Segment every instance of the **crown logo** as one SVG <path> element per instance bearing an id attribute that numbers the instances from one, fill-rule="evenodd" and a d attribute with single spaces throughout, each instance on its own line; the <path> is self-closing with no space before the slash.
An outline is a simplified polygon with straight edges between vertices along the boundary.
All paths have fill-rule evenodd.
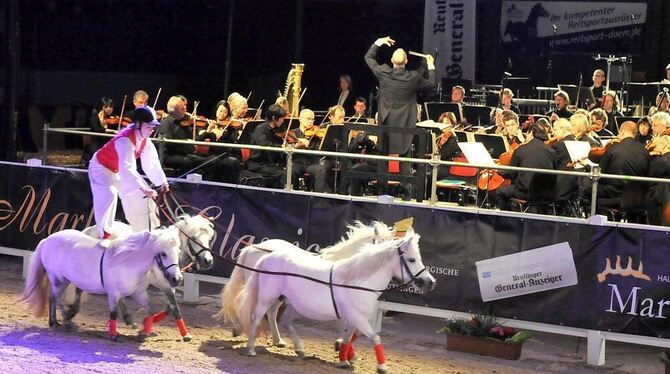
<path id="1" fill-rule="evenodd" d="M 613 269 L 612 267 L 610 259 L 606 257 L 605 266 L 603 271 L 597 274 L 597 278 L 600 283 L 604 282 L 608 275 L 619 275 L 623 277 L 631 276 L 635 278 L 651 281 L 651 278 L 643 273 L 643 265 L 642 261 L 639 262 L 639 266 L 636 270 L 632 268 L 632 263 L 633 261 L 631 256 L 628 256 L 628 261 L 626 269 L 621 267 L 621 256 L 617 255 L 616 260 L 615 266 Z"/>
<path id="2" fill-rule="evenodd" d="M 403 237 L 408 230 L 412 228 L 413 224 L 414 217 L 411 217 L 398 221 L 394 223 L 394 227 L 395 237 Z"/>

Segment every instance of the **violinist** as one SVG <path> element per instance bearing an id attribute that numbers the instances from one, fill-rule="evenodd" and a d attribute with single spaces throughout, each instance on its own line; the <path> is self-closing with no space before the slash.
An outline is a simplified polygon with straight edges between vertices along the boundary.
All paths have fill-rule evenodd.
<path id="1" fill-rule="evenodd" d="M 635 139 L 642 144 L 646 145 L 651 142 L 653 136 L 651 128 L 652 128 L 651 119 L 648 115 L 639 119 L 637 123 L 638 127 L 638 134 Z"/>
<path id="2" fill-rule="evenodd" d="M 653 136 L 659 136 L 667 133 L 667 132 L 670 127 L 670 115 L 666 112 L 658 112 L 651 117 L 652 125 L 652 132 Z"/>
<path id="3" fill-rule="evenodd" d="M 248 100 L 243 96 L 237 92 L 232 92 L 228 97 L 227 101 L 229 105 L 230 109 L 231 118 L 234 120 L 239 120 L 245 122 L 249 120 L 248 115 Z"/>
<path id="4" fill-rule="evenodd" d="M 670 179 L 670 136 L 666 135 L 656 137 L 653 151 L 654 155 L 651 159 L 649 165 L 649 177 Z M 649 219 L 651 224 L 669 224 L 663 221 L 661 217 L 662 208 L 666 206 L 670 201 L 670 184 L 666 183 L 653 183 L 650 188 L 648 205 L 649 211 Z"/>
<path id="5" fill-rule="evenodd" d="M 357 97 L 354 104 L 353 109 L 354 109 L 353 120 L 357 123 L 360 119 L 365 120 L 370 117 L 367 113 L 367 102 L 365 98 L 363 97 Z"/>
<path id="6" fill-rule="evenodd" d="M 607 116 L 607 121 L 606 126 L 614 135 L 618 134 L 618 130 L 616 124 L 615 117 L 620 117 L 624 115 L 619 111 L 620 106 L 620 102 L 618 96 L 616 92 L 611 90 L 604 92 L 602 100 L 602 108 L 605 112 Z"/>
<path id="7" fill-rule="evenodd" d="M 534 123 L 531 127 L 532 140 L 518 147 L 513 153 L 510 166 L 555 170 L 555 151 L 544 143 L 548 138 L 547 133 L 542 126 Z M 499 173 L 513 182 L 510 185 L 502 186 L 497 189 L 496 199 L 498 208 L 502 210 L 508 210 L 510 205 L 508 201 L 512 198 L 517 198 L 526 199 L 534 173 L 529 172 L 502 171 Z M 508 119 L 504 122 L 508 125 Z M 518 126 L 518 116 L 517 118 L 517 128 Z"/>
<path id="8" fill-rule="evenodd" d="M 134 108 L 123 113 L 122 112 L 123 117 L 128 119 L 132 118 L 135 109 L 148 105 L 149 96 L 147 92 L 143 90 L 138 90 L 134 92 L 132 100 L 133 106 Z M 159 117 L 158 120 L 162 120 Z"/>
<path id="9" fill-rule="evenodd" d="M 637 133 L 637 124 L 631 121 L 627 121 L 622 124 L 619 130 L 618 138 L 620 141 L 608 147 L 599 162 L 601 173 L 634 176 L 646 176 L 648 170 L 649 154 L 645 147 L 635 140 Z M 599 180 L 599 184 L 597 193 L 600 205 L 610 207 L 619 207 L 621 197 L 625 183 L 623 180 L 603 178 Z M 585 196 L 590 197 L 591 185 L 590 182 L 585 188 Z"/>
<path id="10" fill-rule="evenodd" d="M 648 113 L 650 116 L 658 112 L 666 112 L 666 113 L 670 112 L 670 93 L 665 89 L 657 95 L 655 101 L 655 106 L 650 107 Z"/>
<path id="11" fill-rule="evenodd" d="M 520 128 L 518 115 L 512 111 L 503 111 L 500 116 L 502 122 L 503 128 L 501 134 L 506 137 L 511 148 L 515 148 L 525 142 L 525 138 Z"/>
<path id="12" fill-rule="evenodd" d="M 216 158 L 216 156 L 202 156 L 195 154 L 196 148 L 195 144 L 182 144 L 166 143 L 164 162 L 165 166 L 174 168 L 179 175 L 211 160 L 211 161 L 201 168 L 194 171 L 202 174 L 204 179 L 212 181 L 231 183 L 239 183 L 239 174 L 240 168 L 239 161 L 233 157 Z M 187 140 L 192 140 L 193 128 L 189 121 L 183 122 L 186 117 L 186 105 L 184 99 L 178 96 L 173 96 L 168 100 L 167 109 L 169 115 L 162 119 L 159 131 L 166 139 Z"/>
<path id="13" fill-rule="evenodd" d="M 579 130 L 572 130 L 577 126 L 567 119 L 560 118 L 553 123 L 553 130 L 554 136 L 557 140 L 552 147 L 554 149 L 556 158 L 556 170 L 573 170 L 572 164 L 572 160 L 565 144 L 565 141 L 575 141 L 575 134 L 579 134 Z M 564 207 L 566 203 L 576 198 L 578 191 L 578 182 L 576 176 L 558 175 L 556 181 L 556 199 L 560 206 Z"/>
<path id="14" fill-rule="evenodd" d="M 229 143 L 235 143 L 241 131 L 241 127 L 232 126 L 232 122 L 230 114 L 230 110 L 228 104 L 225 100 L 221 100 L 216 104 L 215 121 L 207 120 L 207 128 L 199 132 L 197 140 L 202 141 L 208 140 L 212 142 Z M 220 147 L 215 147 L 209 151 L 218 154 L 226 151 Z"/>
<path id="15" fill-rule="evenodd" d="M 610 137 L 610 138 L 615 136 L 611 131 L 607 129 L 609 119 L 607 113 L 603 109 L 597 108 L 592 110 L 590 115 L 593 132 L 597 137 L 596 140 L 600 142 L 599 138 L 602 137 Z"/>
<path id="16" fill-rule="evenodd" d="M 558 90 L 554 95 L 555 105 L 555 109 L 551 110 L 545 114 L 550 117 L 550 121 L 553 122 L 559 118 L 569 118 L 573 113 L 566 108 L 570 105 L 570 99 L 568 93 L 562 90 Z"/>
<path id="17" fill-rule="evenodd" d="M 101 100 L 101 109 L 98 113 L 91 116 L 89 120 L 89 127 L 91 132 L 102 133 L 108 132 L 115 133 L 111 126 L 116 126 L 118 129 L 118 117 L 113 117 L 114 104 L 112 99 L 104 97 Z M 94 153 L 104 144 L 107 139 L 103 137 L 93 136 L 89 137 L 85 135 L 84 140 L 84 147 L 82 155 L 82 160 L 86 167 Z"/>
<path id="18" fill-rule="evenodd" d="M 499 103 L 498 108 L 505 110 L 510 110 L 519 115 L 520 111 L 518 107 L 512 103 L 512 99 L 514 95 L 511 89 L 507 88 L 503 88 L 499 94 Z"/>
<path id="19" fill-rule="evenodd" d="M 248 170 L 260 174 L 272 180 L 271 187 L 280 188 L 285 184 L 286 178 L 286 173 L 284 169 L 286 165 L 285 155 L 280 152 L 274 152 L 252 149 L 247 164 Z M 287 115 L 286 110 L 275 104 L 271 104 L 265 113 L 265 122 L 256 127 L 251 137 L 250 145 L 282 147 L 284 144 L 284 138 L 276 134 L 287 130 L 287 126 L 283 125 Z"/>
<path id="20" fill-rule="evenodd" d="M 440 161 L 452 161 L 460 152 L 458 145 L 458 140 L 456 135 L 454 132 L 454 127 L 452 120 L 446 120 L 449 116 L 447 115 L 442 123 L 448 125 L 442 129 L 442 134 L 438 137 L 436 146 L 440 156 Z M 449 171 L 450 167 L 446 165 L 439 165 L 438 170 L 438 180 L 449 178 Z M 445 112 L 453 117 L 454 122 L 456 122 L 454 114 L 450 112 Z"/>
<path id="21" fill-rule="evenodd" d="M 305 173 L 309 174 L 312 180 L 314 192 L 326 192 L 326 170 L 325 166 L 320 164 L 319 156 L 314 156 L 302 154 L 294 154 L 293 159 L 293 171 L 292 180 L 297 183 L 298 179 Z M 314 125 L 315 116 L 313 111 L 309 109 L 303 109 L 299 115 L 299 127 L 296 131 L 296 136 L 299 140 L 296 144 L 296 149 L 305 149 L 318 150 L 320 142 L 316 141 L 316 130 L 317 126 Z M 305 136 L 306 131 L 311 133 L 309 137 Z"/>

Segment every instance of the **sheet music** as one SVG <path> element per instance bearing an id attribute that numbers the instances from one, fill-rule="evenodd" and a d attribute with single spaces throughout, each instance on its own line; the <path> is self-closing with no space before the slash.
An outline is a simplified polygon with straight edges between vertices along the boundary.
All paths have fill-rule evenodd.
<path id="1" fill-rule="evenodd" d="M 446 128 L 451 126 L 451 125 L 439 123 L 432 120 L 424 120 L 426 121 L 419 122 L 415 125 L 418 127 L 429 128 L 435 128 L 441 130 L 441 131 Z"/>
<path id="2" fill-rule="evenodd" d="M 484 146 L 484 144 L 480 142 L 476 142 L 468 143 L 459 142 L 458 144 L 469 163 L 479 165 L 490 166 L 494 166 L 497 164 L 495 162 Z"/>
<path id="3" fill-rule="evenodd" d="M 597 165 L 588 159 L 588 156 L 591 149 L 590 144 L 586 141 L 564 141 L 565 145 L 570 156 L 572 163 L 580 160 L 584 163 L 592 166 Z M 580 164 L 574 165 L 576 170 L 584 167 Z"/>

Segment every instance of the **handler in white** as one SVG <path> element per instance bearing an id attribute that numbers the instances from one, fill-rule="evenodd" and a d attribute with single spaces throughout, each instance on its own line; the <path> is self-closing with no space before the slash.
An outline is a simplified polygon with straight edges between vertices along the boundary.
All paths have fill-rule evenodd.
<path id="1" fill-rule="evenodd" d="M 89 180 L 93 196 L 95 220 L 99 234 L 102 239 L 100 246 L 107 248 L 110 242 L 112 226 L 117 208 L 117 197 L 121 198 L 122 206 L 127 220 L 134 232 L 149 229 L 149 220 L 152 228 L 157 228 L 160 224 L 156 212 L 156 206 L 152 198 L 156 197 L 157 193 L 152 189 L 138 172 L 136 166 L 136 159 L 140 159 L 144 171 L 154 185 L 161 186 L 162 192 L 167 192 L 168 186 L 166 177 L 161 167 L 157 152 L 155 147 L 149 138 L 155 127 L 161 123 L 157 121 L 154 109 L 148 106 L 136 108 L 133 114 L 133 123 L 120 132 L 95 153 L 90 162 L 89 169 Z"/>

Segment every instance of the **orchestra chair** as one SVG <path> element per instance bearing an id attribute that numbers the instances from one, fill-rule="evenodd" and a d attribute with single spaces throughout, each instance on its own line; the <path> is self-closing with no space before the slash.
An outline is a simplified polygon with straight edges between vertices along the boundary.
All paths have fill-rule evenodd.
<path id="1" fill-rule="evenodd" d="M 597 200 L 597 205 L 599 213 L 607 215 L 610 220 L 614 221 L 640 223 L 644 223 L 649 224 L 649 219 L 647 209 L 647 203 L 649 188 L 648 182 L 629 181 L 625 184 L 623 192 L 620 198 L 601 198 Z"/>
<path id="2" fill-rule="evenodd" d="M 528 212 L 530 208 L 534 208 L 539 213 L 547 214 L 548 209 L 551 209 L 553 215 L 557 215 L 556 190 L 556 175 L 552 174 L 537 173 L 532 176 L 529 189 L 526 199 L 512 198 L 510 200 L 511 205 L 515 205 L 519 207 L 519 211 L 524 213 Z"/>
<path id="3" fill-rule="evenodd" d="M 447 201 L 451 201 L 451 192 L 458 192 L 458 201 L 459 205 L 465 206 L 470 193 L 476 193 L 477 189 L 476 182 L 476 177 L 478 173 L 478 168 L 454 165 L 449 166 L 449 175 L 458 178 L 452 179 L 438 180 L 436 186 L 439 192 L 447 192 Z M 464 157 L 455 157 L 452 161 L 467 163 L 467 159 Z"/>

